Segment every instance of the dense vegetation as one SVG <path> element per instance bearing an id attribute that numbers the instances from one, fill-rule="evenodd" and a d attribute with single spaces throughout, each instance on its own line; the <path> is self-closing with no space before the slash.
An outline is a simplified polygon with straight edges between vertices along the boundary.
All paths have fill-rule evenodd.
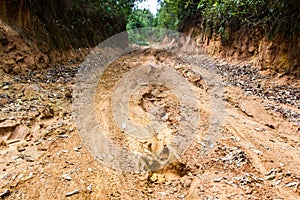
<path id="1" fill-rule="evenodd" d="M 227 0 L 201 0 L 198 4 L 197 9 L 200 11 L 206 25 L 211 27 L 214 32 L 225 33 L 227 28 L 232 30 L 249 29 L 260 29 L 272 39 L 277 33 L 283 33 L 287 36 L 290 36 L 300 29 L 300 4 L 298 0 Z"/>
<path id="2" fill-rule="evenodd" d="M 155 22 L 154 15 L 149 11 L 151 10 L 143 9 L 134 9 L 132 13 L 128 16 L 128 22 L 126 26 L 128 30 L 140 28 L 147 27 L 155 26 Z"/>
<path id="3" fill-rule="evenodd" d="M 156 17 L 152 26 L 156 26 L 179 30 L 183 30 L 188 28 L 188 26 L 194 26 L 197 24 L 202 24 L 208 33 L 220 33 L 226 36 L 230 31 L 241 30 L 258 29 L 268 36 L 271 40 L 277 33 L 283 33 L 286 37 L 294 36 L 300 29 L 300 4 L 299 0 L 190 0 L 186 1 L 176 0 L 165 0 L 161 2 L 161 7 Z"/>

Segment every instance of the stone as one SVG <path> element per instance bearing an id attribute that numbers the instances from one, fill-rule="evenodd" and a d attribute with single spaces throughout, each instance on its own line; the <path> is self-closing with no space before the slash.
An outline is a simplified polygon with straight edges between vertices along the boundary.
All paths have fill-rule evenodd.
<path id="1" fill-rule="evenodd" d="M 42 118 L 49 119 L 49 118 L 53 118 L 54 116 L 54 109 L 52 107 L 48 106 L 49 107 L 45 107 L 42 111 L 42 116 L 43 114 Z"/>
<path id="2" fill-rule="evenodd" d="M 219 178 L 215 178 L 214 181 L 215 182 L 221 182 L 223 178 L 221 177 L 217 177 Z"/>
<path id="3" fill-rule="evenodd" d="M 4 90 L 8 90 L 10 88 L 9 85 L 5 85 L 5 86 L 1 88 Z"/>
<path id="4" fill-rule="evenodd" d="M 79 193 L 80 191 L 76 189 L 77 190 L 74 190 L 70 192 L 66 193 L 66 197 L 71 196 L 72 196 Z"/>
<path id="5" fill-rule="evenodd" d="M 22 146 L 18 146 L 17 149 L 18 152 L 21 152 L 26 150 L 26 148 Z"/>
<path id="6" fill-rule="evenodd" d="M 2 150 L 8 147 L 7 143 L 5 141 L 1 140 L 0 141 L 0 150 Z"/>
<path id="7" fill-rule="evenodd" d="M 92 183 L 87 186 L 87 191 L 92 192 Z"/>
<path id="8" fill-rule="evenodd" d="M 10 140 L 20 139 L 21 140 L 25 140 L 26 138 L 30 133 L 30 131 L 28 127 L 24 125 L 20 125 L 16 127 L 14 131 L 8 138 Z"/>
<path id="9" fill-rule="evenodd" d="M 272 180 L 276 178 L 276 173 L 274 172 L 269 175 L 265 177 L 265 180 Z"/>
<path id="10" fill-rule="evenodd" d="M 6 189 L 1 193 L 0 192 L 0 197 L 1 199 L 4 198 L 4 197 L 9 195 L 10 194 L 10 190 Z"/>
<path id="11" fill-rule="evenodd" d="M 162 184 L 166 182 L 166 180 L 164 176 L 164 175 L 156 173 L 153 173 L 150 179 L 151 181 L 155 183 Z"/>
<path id="12" fill-rule="evenodd" d="M 41 95 L 41 88 L 37 85 L 29 85 L 29 86 L 25 88 L 24 93 L 24 97 L 23 95 L 22 100 L 30 101 L 36 99 L 38 99 Z"/>
<path id="13" fill-rule="evenodd" d="M 62 177 L 64 179 L 70 181 L 72 180 L 71 176 L 68 174 L 63 174 Z"/>

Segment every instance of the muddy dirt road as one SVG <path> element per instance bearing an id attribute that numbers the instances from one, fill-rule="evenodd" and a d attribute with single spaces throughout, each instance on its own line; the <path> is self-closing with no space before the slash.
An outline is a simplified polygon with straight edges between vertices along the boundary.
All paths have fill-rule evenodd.
<path id="1" fill-rule="evenodd" d="M 162 152 L 168 141 L 178 133 L 178 126 L 182 112 L 179 105 L 181 100 L 167 87 L 160 84 L 146 84 L 130 96 L 129 113 L 134 123 L 147 125 L 151 114 L 155 117 L 159 116 L 159 122 L 166 125 L 162 130 L 162 134 L 153 139 L 138 142 L 129 140 L 113 120 L 113 111 L 112 103 L 114 89 L 125 73 L 142 65 L 158 65 L 172 68 L 189 83 L 199 102 L 198 112 L 201 119 L 197 126 L 197 131 L 190 147 L 173 163 L 155 172 L 132 173 L 110 168 L 98 161 L 88 152 L 83 144 L 75 125 L 72 107 L 72 88 L 75 83 L 76 66 L 57 66 L 45 71 L 24 73 L 18 76 L 1 73 L 0 88 L 0 199 L 209 199 L 300 199 L 300 87 L 298 80 L 249 67 L 232 66 L 214 61 L 206 55 L 198 55 L 203 68 L 213 68 L 215 73 L 221 76 L 224 96 L 220 97 L 224 105 L 222 127 L 211 149 L 204 140 L 209 133 L 210 122 L 213 118 L 210 85 L 201 75 L 195 64 L 184 61 L 179 56 L 160 50 L 144 48 L 121 57 L 110 64 L 99 82 L 95 99 L 95 112 L 101 128 L 117 146 L 122 146 L 129 151 L 139 151 L 145 153 Z M 170 153 L 160 160 L 169 159 Z"/>

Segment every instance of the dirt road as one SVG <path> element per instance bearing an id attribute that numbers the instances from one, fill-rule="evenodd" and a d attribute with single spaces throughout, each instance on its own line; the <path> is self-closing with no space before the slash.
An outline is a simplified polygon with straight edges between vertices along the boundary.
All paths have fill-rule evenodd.
<path id="1" fill-rule="evenodd" d="M 146 153 L 161 152 L 169 140 L 178 133 L 177 126 L 180 122 L 179 118 L 182 113 L 179 106 L 180 100 L 169 88 L 159 84 L 146 84 L 144 88 L 135 92 L 130 98 L 129 113 L 135 123 L 146 125 L 150 114 L 155 107 L 161 107 L 160 122 L 167 124 L 163 137 L 158 136 L 152 140 L 139 142 L 128 140 L 114 122 L 112 103 L 114 89 L 125 73 L 141 65 L 150 64 L 170 67 L 188 81 L 199 102 L 198 112 L 201 119 L 191 145 L 177 160 L 158 171 L 152 172 L 131 173 L 110 168 L 93 157 L 82 143 L 74 122 L 72 106 L 72 87 L 75 83 L 74 77 L 77 71 L 77 66 L 58 66 L 41 72 L 28 72 L 18 76 L 2 74 L 0 94 L 0 198 L 7 199 L 292 199 L 300 199 L 300 119 L 299 80 L 265 71 L 260 71 L 255 68 L 222 64 L 205 55 L 197 55 L 198 59 L 202 61 L 200 68 L 212 69 L 221 76 L 224 96 L 220 97 L 224 105 L 222 127 L 211 150 L 204 141 L 208 134 L 213 116 L 210 86 L 197 70 L 200 67 L 183 60 L 179 56 L 161 50 L 149 49 L 141 49 L 124 56 L 111 63 L 99 81 L 95 98 L 95 113 L 102 130 L 107 133 L 115 145 L 122 146 L 128 150 L 136 150 Z"/>

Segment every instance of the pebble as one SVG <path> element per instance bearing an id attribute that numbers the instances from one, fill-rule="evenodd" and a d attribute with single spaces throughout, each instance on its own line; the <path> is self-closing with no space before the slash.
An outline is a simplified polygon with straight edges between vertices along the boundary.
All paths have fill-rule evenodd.
<path id="1" fill-rule="evenodd" d="M 72 179 L 70 175 L 68 174 L 63 174 L 62 177 L 63 178 L 66 180 L 71 181 Z"/>
<path id="2" fill-rule="evenodd" d="M 1 193 L 0 194 L 0 198 L 2 198 L 10 194 L 10 190 L 6 189 Z"/>
<path id="3" fill-rule="evenodd" d="M 215 182 L 221 182 L 223 179 L 223 177 L 217 177 L 219 178 L 215 178 L 214 181 Z"/>
<path id="4" fill-rule="evenodd" d="M 289 183 L 288 183 L 284 186 L 287 187 L 292 187 L 295 186 L 296 187 L 300 184 L 297 182 L 291 182 Z"/>
<path id="5" fill-rule="evenodd" d="M 92 190 L 92 183 L 87 186 L 87 190 L 91 192 Z"/>
<path id="6" fill-rule="evenodd" d="M 164 175 L 156 173 L 153 173 L 153 174 L 150 179 L 152 182 L 161 184 L 166 182 Z"/>
<path id="7" fill-rule="evenodd" d="M 123 128 L 121 129 L 126 129 L 127 126 L 125 122 L 123 122 L 121 127 Z"/>
<path id="8" fill-rule="evenodd" d="M 79 151 L 79 148 L 78 147 L 74 147 L 73 150 L 77 152 Z"/>
<path id="9" fill-rule="evenodd" d="M 68 138 L 70 136 L 66 135 L 58 135 L 59 138 Z"/>
<path id="10" fill-rule="evenodd" d="M 276 181 L 276 182 L 272 184 L 272 186 L 276 186 L 280 184 L 282 181 L 283 180 L 280 180 Z"/>
<path id="11" fill-rule="evenodd" d="M 74 195 L 79 193 L 80 191 L 76 189 L 77 190 L 74 190 L 70 192 L 66 193 L 66 197 Z"/>
<path id="12" fill-rule="evenodd" d="M 252 149 L 253 152 L 258 155 L 263 155 L 262 151 L 254 149 Z"/>
<path id="13" fill-rule="evenodd" d="M 265 180 L 272 180 L 276 178 L 276 173 L 274 172 L 269 175 L 265 177 Z"/>
<path id="14" fill-rule="evenodd" d="M 18 152 L 21 152 L 26 150 L 26 148 L 21 146 L 18 146 L 17 149 Z"/>
<path id="15" fill-rule="evenodd" d="M 2 88 L 4 90 L 8 90 L 9 89 L 9 85 L 7 85 Z"/>
<path id="16" fill-rule="evenodd" d="M 246 194 L 250 194 L 254 191 L 249 187 L 247 187 L 245 193 Z"/>

